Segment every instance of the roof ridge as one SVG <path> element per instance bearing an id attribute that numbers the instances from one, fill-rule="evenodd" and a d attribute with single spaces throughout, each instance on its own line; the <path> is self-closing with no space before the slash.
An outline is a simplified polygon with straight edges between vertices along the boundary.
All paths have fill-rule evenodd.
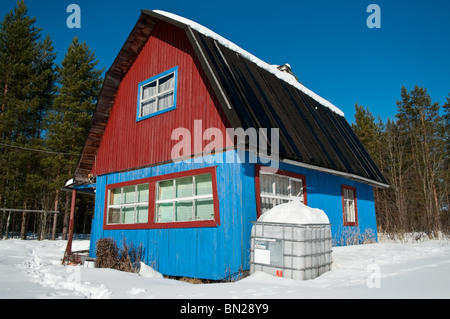
<path id="1" fill-rule="evenodd" d="M 258 58 L 229 40 L 223 37 L 211 30 L 196 22 L 169 12 L 158 10 L 153 10 L 151 11 L 188 26 L 200 33 L 218 42 L 227 48 L 241 55 L 241 56 L 254 63 L 259 67 L 271 73 L 288 84 L 298 89 L 324 106 L 330 109 L 337 114 L 344 117 L 345 115 L 341 110 L 330 102 L 304 86 L 296 80 L 294 76 L 278 69 L 278 65 L 271 65 Z"/>

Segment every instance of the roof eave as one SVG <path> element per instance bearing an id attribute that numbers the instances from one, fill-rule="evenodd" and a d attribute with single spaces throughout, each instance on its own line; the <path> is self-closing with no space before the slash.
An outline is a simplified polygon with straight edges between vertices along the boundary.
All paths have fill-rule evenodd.
<path id="1" fill-rule="evenodd" d="M 87 181 L 87 177 L 91 172 L 95 162 L 95 158 L 103 136 L 110 114 L 118 88 L 123 78 L 131 67 L 147 41 L 154 26 L 158 22 L 150 15 L 148 10 L 142 10 L 141 14 L 137 22 L 110 68 L 105 75 L 102 87 L 92 119 L 90 127 L 81 156 L 74 177 L 76 181 L 84 182 Z"/>

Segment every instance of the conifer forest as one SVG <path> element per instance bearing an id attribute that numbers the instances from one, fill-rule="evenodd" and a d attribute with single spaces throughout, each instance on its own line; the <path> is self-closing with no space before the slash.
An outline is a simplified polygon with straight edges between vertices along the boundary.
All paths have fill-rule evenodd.
<path id="1" fill-rule="evenodd" d="M 60 236 L 65 238 L 68 231 L 71 197 L 71 193 L 62 189 L 65 184 L 72 177 L 79 160 L 103 80 L 103 69 L 98 69 L 98 60 L 87 44 L 75 37 L 67 49 L 61 63 L 57 64 L 51 38 L 44 35 L 36 25 L 36 18 L 30 17 L 25 4 L 22 0 L 0 20 L 0 239 L 13 237 L 25 239 L 32 234 L 39 239 L 53 239 Z M 369 107 L 355 104 L 355 119 L 352 128 L 391 185 L 388 189 L 374 188 L 378 231 L 400 235 L 407 232 L 420 232 L 429 236 L 450 232 L 449 194 L 450 174 L 449 151 L 450 94 L 443 106 L 433 101 L 426 88 L 417 86 L 412 88 L 399 88 L 401 99 L 392 102 L 392 107 L 397 109 L 395 117 L 384 122 L 371 113 Z M 77 199 L 74 233 L 89 233 L 94 209 L 94 196 L 80 194 Z"/>
<path id="2" fill-rule="evenodd" d="M 0 24 L 0 232 L 3 238 L 13 236 L 25 239 L 28 233 L 34 233 L 39 239 L 54 238 L 60 234 L 65 238 L 68 230 L 71 192 L 61 191 L 66 182 L 70 179 L 79 160 L 99 92 L 101 87 L 103 70 L 97 69 L 98 61 L 86 43 L 82 43 L 75 37 L 69 46 L 60 66 L 55 64 L 56 55 L 49 36 L 44 37 L 36 26 L 36 19 L 29 16 L 25 3 L 20 0 L 14 9 L 4 17 Z M 76 218 L 74 232 L 89 233 L 94 201 L 93 196 L 78 196 Z M 38 213 L 32 211 L 44 211 Z"/>

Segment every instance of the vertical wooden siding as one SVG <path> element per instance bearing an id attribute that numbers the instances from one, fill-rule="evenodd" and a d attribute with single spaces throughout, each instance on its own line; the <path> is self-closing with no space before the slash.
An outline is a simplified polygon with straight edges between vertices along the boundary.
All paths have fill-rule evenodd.
<path id="1" fill-rule="evenodd" d="M 193 136 L 194 120 L 203 120 L 203 130 L 210 127 L 217 127 L 225 133 L 225 128 L 229 126 L 217 99 L 183 30 L 164 22 L 159 22 L 154 28 L 148 41 L 133 65 L 122 81 L 116 96 L 109 120 L 101 143 L 96 158 L 93 171 L 93 175 L 100 175 L 112 172 L 135 168 L 170 160 L 172 147 L 179 141 L 171 141 L 172 131 L 176 128 L 183 127 L 188 129 Z M 136 115 L 138 92 L 137 84 L 178 65 L 177 101 L 176 109 L 136 123 Z M 210 142 L 203 141 L 202 149 Z"/>

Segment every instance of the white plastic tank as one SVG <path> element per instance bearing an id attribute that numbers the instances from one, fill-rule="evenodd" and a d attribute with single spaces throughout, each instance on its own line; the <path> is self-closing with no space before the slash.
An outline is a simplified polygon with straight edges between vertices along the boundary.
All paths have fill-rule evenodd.
<path id="1" fill-rule="evenodd" d="M 329 220 L 326 214 L 322 210 L 311 208 L 298 201 L 294 201 L 276 206 L 262 215 L 253 225 L 251 236 L 251 249 L 250 272 L 262 271 L 277 276 L 300 280 L 306 280 L 316 278 L 331 268 L 332 261 L 331 232 Z"/>

